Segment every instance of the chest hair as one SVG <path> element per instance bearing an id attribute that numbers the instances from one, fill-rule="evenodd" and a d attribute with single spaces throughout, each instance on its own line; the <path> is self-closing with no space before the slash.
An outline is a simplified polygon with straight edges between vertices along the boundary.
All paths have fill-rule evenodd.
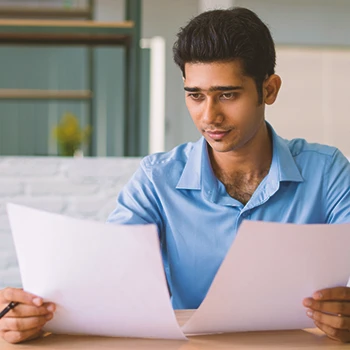
<path id="1" fill-rule="evenodd" d="M 261 182 L 267 174 L 269 170 L 267 169 L 262 172 L 256 176 L 250 176 L 242 173 L 238 173 L 233 176 L 228 177 L 223 174 L 216 174 L 218 178 L 224 185 L 228 194 L 233 198 L 245 205 L 250 199 L 257 188 Z"/>

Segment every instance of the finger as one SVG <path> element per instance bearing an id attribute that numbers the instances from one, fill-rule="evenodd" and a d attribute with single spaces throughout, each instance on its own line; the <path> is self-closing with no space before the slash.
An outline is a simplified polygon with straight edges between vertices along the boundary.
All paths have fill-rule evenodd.
<path id="1" fill-rule="evenodd" d="M 313 299 L 318 300 L 334 300 L 332 301 L 341 300 L 350 301 L 350 288 L 348 287 L 335 287 L 333 288 L 323 289 L 316 292 L 312 295 Z"/>
<path id="2" fill-rule="evenodd" d="M 349 330 L 350 328 L 350 317 L 336 316 L 323 313 L 317 311 L 307 310 L 307 316 L 318 322 L 329 326 L 333 328 L 338 329 Z"/>
<path id="3" fill-rule="evenodd" d="M 21 289 L 13 288 L 5 288 L 0 295 L 0 302 L 6 304 L 4 303 L 8 303 L 12 301 L 21 303 L 31 305 L 41 306 L 43 303 L 43 299 L 30 293 L 26 292 Z"/>
<path id="4" fill-rule="evenodd" d="M 0 320 L 0 329 L 3 331 L 26 331 L 35 328 L 40 328 L 44 326 L 46 322 L 47 322 L 52 319 L 53 315 L 52 313 L 51 313 L 44 316 L 30 317 L 20 318 L 4 318 Z"/>
<path id="5" fill-rule="evenodd" d="M 341 302 L 331 301 L 317 301 L 311 298 L 306 298 L 308 299 L 304 299 L 303 304 L 304 306 L 309 308 L 315 311 L 319 311 L 325 313 L 336 314 L 336 315 L 340 314 L 343 316 L 350 316 L 350 302 L 344 302 L 346 301 Z"/>
<path id="6" fill-rule="evenodd" d="M 25 340 L 33 339 L 41 335 L 41 328 L 35 328 L 30 330 L 19 332 L 21 331 L 6 331 L 0 332 L 1 337 L 6 341 L 10 343 L 18 343 Z"/>
<path id="7" fill-rule="evenodd" d="M 320 329 L 330 338 L 334 340 L 336 340 L 344 342 L 349 342 L 350 340 L 350 332 L 347 330 L 342 330 L 334 328 L 316 321 L 315 320 L 315 325 Z"/>
<path id="8" fill-rule="evenodd" d="M 23 317 L 29 317 L 45 315 L 49 313 L 53 313 L 56 309 L 55 304 L 49 303 L 44 303 L 42 306 L 38 307 L 24 304 L 20 304 L 13 309 L 8 313 L 4 316 L 7 317 L 16 317 L 14 318 Z"/>

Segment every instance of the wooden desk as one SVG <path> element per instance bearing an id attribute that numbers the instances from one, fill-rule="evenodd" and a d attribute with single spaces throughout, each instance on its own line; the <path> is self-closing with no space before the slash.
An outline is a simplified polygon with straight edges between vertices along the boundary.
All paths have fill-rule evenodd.
<path id="1" fill-rule="evenodd" d="M 91 349 L 100 350 L 162 350 L 215 350 L 236 349 L 251 350 L 255 349 L 263 350 L 267 349 L 284 350 L 306 349 L 315 350 L 334 350 L 342 348 L 350 349 L 350 344 L 343 344 L 329 339 L 319 331 L 313 329 L 309 330 L 258 332 L 238 333 L 189 337 L 189 341 L 150 340 L 144 339 L 136 339 L 118 338 L 79 336 L 57 335 L 49 335 L 43 338 L 21 344 L 12 345 L 0 340 L 0 350 L 44 350 L 48 349 L 61 350 L 87 350 Z M 187 311 L 177 312 L 177 318 L 181 325 L 191 314 Z"/>

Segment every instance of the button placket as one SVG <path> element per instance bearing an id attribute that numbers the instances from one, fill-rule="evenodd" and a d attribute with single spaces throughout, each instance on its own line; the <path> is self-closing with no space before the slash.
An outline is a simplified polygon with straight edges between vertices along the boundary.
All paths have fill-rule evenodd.
<path id="1" fill-rule="evenodd" d="M 244 219 L 249 219 L 250 217 L 250 210 L 248 210 L 244 211 L 242 214 L 241 212 L 241 217 Z"/>

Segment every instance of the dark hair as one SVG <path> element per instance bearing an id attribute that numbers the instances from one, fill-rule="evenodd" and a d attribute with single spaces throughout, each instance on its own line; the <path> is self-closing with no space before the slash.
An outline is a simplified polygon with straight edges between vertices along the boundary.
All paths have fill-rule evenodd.
<path id="1" fill-rule="evenodd" d="M 180 68 L 185 78 L 185 63 L 205 62 L 208 63 L 220 61 L 225 62 L 240 60 L 244 75 L 252 77 L 255 81 L 259 97 L 259 103 L 262 103 L 262 84 L 266 78 L 274 73 L 276 58 L 274 43 L 268 28 L 253 11 L 245 8 L 237 7 L 224 10 L 213 10 L 205 12 L 193 18 L 185 27 L 181 28 L 177 36 L 177 40 L 173 47 L 174 61 Z"/>

